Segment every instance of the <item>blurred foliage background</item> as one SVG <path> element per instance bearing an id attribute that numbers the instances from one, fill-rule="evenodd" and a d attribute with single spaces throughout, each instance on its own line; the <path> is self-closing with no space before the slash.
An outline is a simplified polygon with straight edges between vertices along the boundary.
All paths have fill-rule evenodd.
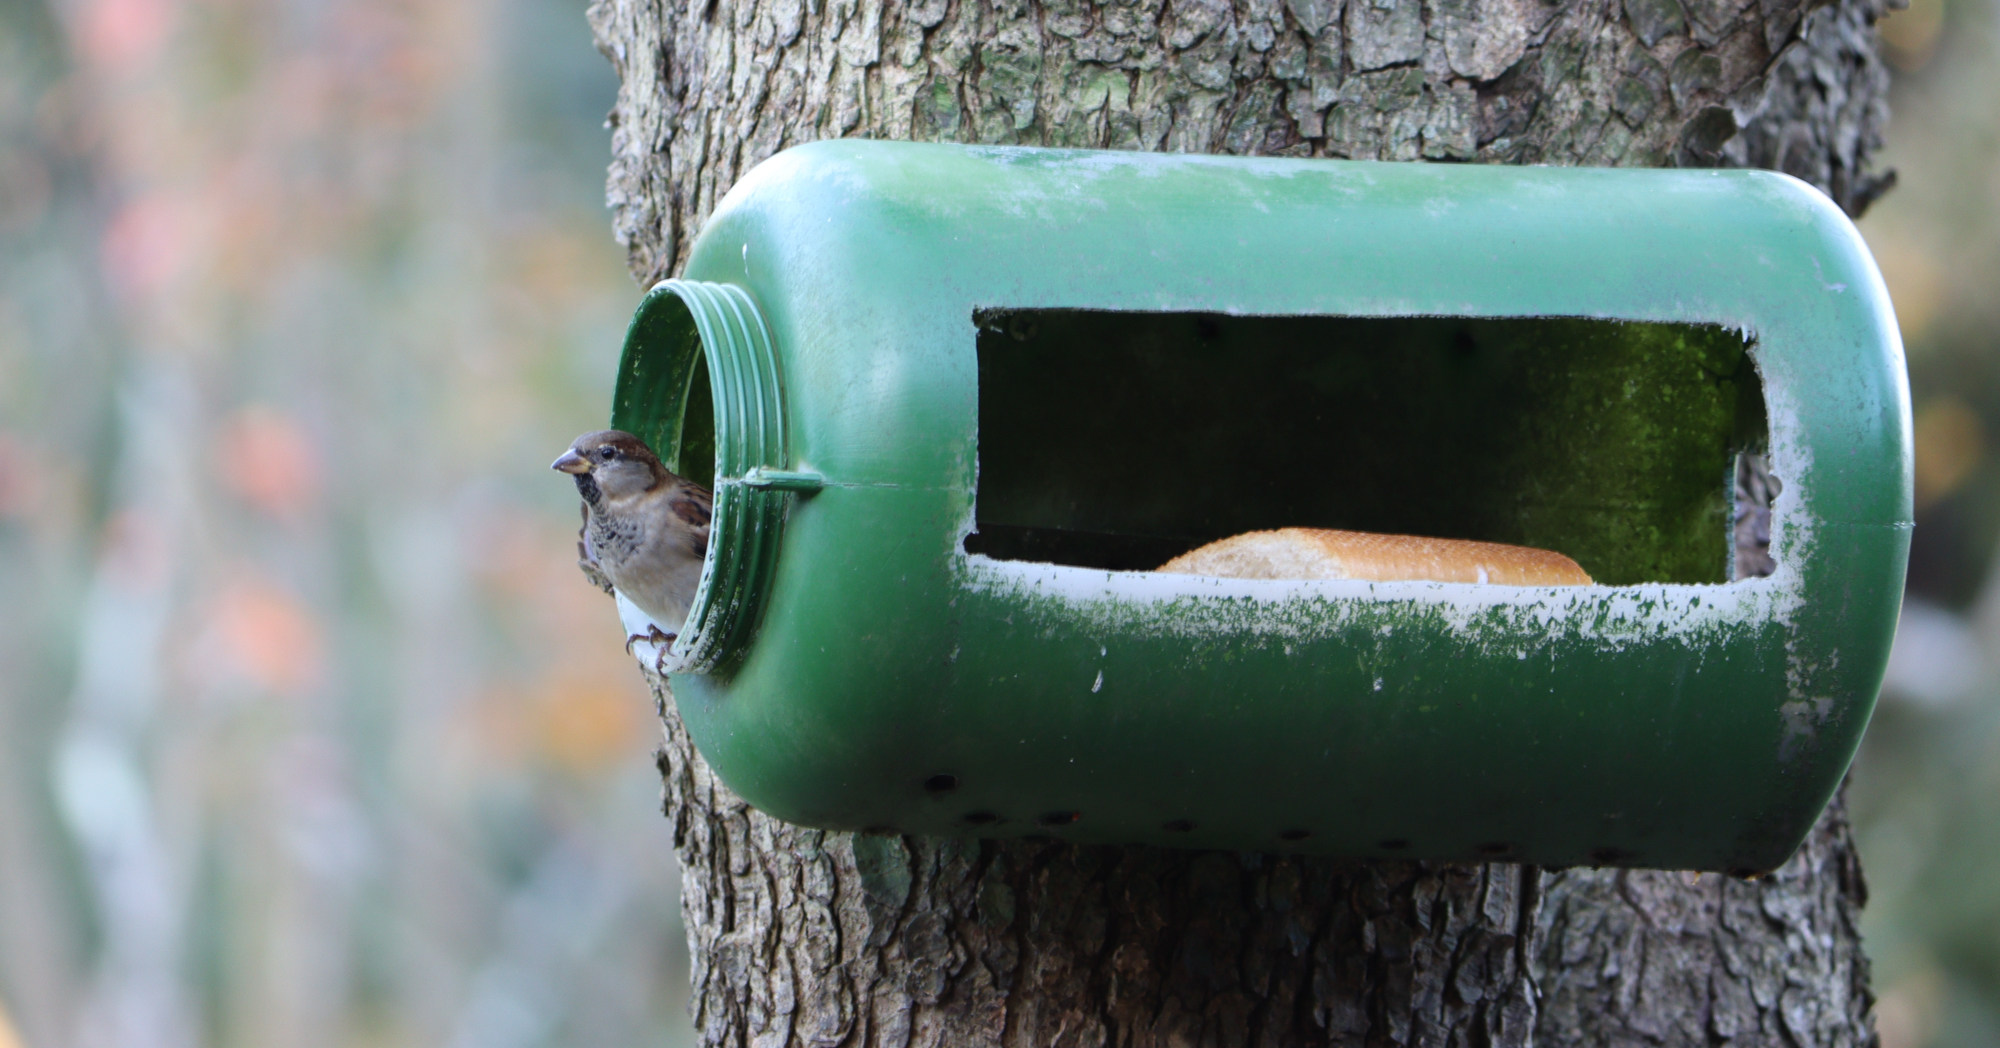
<path id="1" fill-rule="evenodd" d="M 651 701 L 622 651 L 614 609 L 573 567 L 577 496 L 546 464 L 579 432 L 602 425 L 625 318 L 637 300 L 601 203 L 614 75 L 591 45 L 581 0 L 0 0 L 0 1005 L 0 1045 L 40 1048 L 653 1046 L 687 1043 L 685 951 L 668 829 L 659 815 Z"/>
<path id="2" fill-rule="evenodd" d="M 2000 596 L 1994 554 L 2000 543 L 2000 0 L 1914 0 L 1880 25 L 1895 77 L 1886 163 L 1898 169 L 1901 183 L 1860 222 L 1895 300 L 1909 361 L 1915 414 L 1917 517 L 1906 605 L 1884 694 L 1851 781 L 1853 807 L 1872 898 L 1864 916 L 1864 939 L 1874 965 L 1883 1048 L 2000 1046 Z"/>
<path id="3" fill-rule="evenodd" d="M 591 48 L 579 0 L 0 0 L 0 1048 L 641 1045 L 687 1044 L 685 952 L 666 825 L 658 816 L 649 699 L 620 651 L 613 609 L 570 565 L 576 498 L 545 466 L 573 435 L 603 419 L 624 318 L 636 300 L 601 204 L 613 75 Z M 1882 26 L 1897 78 L 1888 154 L 1903 182 L 1861 222 L 1898 302 L 1917 407 L 1919 515 L 1908 605 L 1883 703 L 1855 771 L 1853 802 L 1874 898 L 1865 917 L 1885 1048 L 2000 1045 L 2000 588 L 1991 585 L 2000 514 L 2000 0 L 1916 0 Z"/>

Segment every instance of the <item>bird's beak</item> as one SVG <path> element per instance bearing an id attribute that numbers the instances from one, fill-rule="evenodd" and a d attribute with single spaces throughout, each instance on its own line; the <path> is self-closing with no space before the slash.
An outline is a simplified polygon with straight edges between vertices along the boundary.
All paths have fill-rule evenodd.
<path id="1" fill-rule="evenodd" d="M 572 449 L 566 451 L 552 463 L 552 469 L 569 474 L 579 474 L 587 472 L 590 467 L 589 462 Z"/>

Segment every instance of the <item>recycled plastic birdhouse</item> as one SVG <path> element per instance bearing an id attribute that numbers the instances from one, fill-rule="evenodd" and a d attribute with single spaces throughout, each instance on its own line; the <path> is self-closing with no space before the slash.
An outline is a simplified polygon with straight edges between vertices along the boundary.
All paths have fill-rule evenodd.
<path id="1" fill-rule="evenodd" d="M 1908 396 L 1897 328 L 1878 272 L 1852 225 L 1824 196 L 1789 176 L 1753 171 L 1627 171 L 1222 158 L 835 141 L 791 149 L 756 168 L 723 199 L 693 248 L 685 277 L 654 288 L 630 326 L 612 420 L 717 494 L 705 580 L 673 653 L 679 710 L 705 758 L 747 802 L 786 820 L 828 828 L 1391 857 L 1763 871 L 1795 850 L 1843 774 L 1872 712 L 1899 607 L 1912 517 Z M 1230 579 L 1153 573 L 1168 558 L 1225 535 L 1291 525 L 1487 540 L 1567 553 L 1598 581 L 1592 586 Z M 1769 576 L 1735 577 L 1735 478 L 1749 454 L 1774 477 Z"/>

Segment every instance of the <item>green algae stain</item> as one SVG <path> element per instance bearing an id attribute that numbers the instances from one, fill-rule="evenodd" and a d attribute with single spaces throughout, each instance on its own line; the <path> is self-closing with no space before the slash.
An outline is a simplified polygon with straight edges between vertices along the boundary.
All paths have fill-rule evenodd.
<path id="1" fill-rule="evenodd" d="M 1591 321 L 1552 319 L 1494 332 L 1494 353 L 1514 358 L 1519 394 L 1539 410 L 1517 416 L 1512 431 L 1495 432 L 1494 506 L 1502 515 L 1485 523 L 1496 539 L 1566 552 L 1603 584 L 1650 582 L 1717 583 L 1729 580 L 1729 483 L 1736 453 L 1761 441 L 1761 394 L 1744 339 L 1722 328 L 1656 324 L 1607 325 Z"/>

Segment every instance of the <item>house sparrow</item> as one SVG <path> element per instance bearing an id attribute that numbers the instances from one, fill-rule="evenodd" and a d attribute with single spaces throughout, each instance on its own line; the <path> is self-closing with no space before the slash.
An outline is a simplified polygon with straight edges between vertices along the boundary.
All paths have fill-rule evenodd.
<path id="1" fill-rule="evenodd" d="M 626 647 L 643 640 L 661 645 L 661 658 L 683 625 L 701 575 L 708 544 L 712 493 L 670 472 L 640 438 L 621 431 L 601 431 L 582 435 L 551 467 L 572 475 L 583 501 L 583 525 L 579 533 L 579 567 L 600 587 L 613 587 L 657 623 L 646 634 L 629 635 Z"/>

